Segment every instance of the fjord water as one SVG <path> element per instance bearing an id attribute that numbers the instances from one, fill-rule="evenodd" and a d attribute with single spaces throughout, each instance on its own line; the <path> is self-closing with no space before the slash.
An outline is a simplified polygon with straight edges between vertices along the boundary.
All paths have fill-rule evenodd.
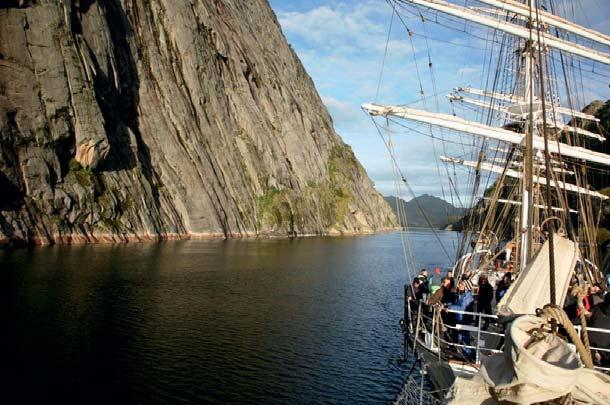
<path id="1" fill-rule="evenodd" d="M 387 403 L 398 391 L 410 365 L 398 364 L 402 353 L 402 338 L 398 322 L 402 315 L 402 297 L 406 274 L 399 233 L 360 237 L 275 240 L 184 241 L 118 245 L 69 246 L 0 250 L 0 294 L 4 302 L 3 365 L 9 376 L 3 378 L 3 396 L 16 395 L 23 400 L 37 399 L 45 402 L 118 403 Z M 410 238 L 420 266 L 449 265 L 431 232 L 413 232 Z M 458 234 L 443 231 L 440 236 L 451 250 Z"/>

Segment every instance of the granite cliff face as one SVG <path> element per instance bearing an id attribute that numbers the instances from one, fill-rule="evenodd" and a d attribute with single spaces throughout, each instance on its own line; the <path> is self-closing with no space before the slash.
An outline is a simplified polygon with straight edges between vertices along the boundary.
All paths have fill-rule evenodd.
<path id="1" fill-rule="evenodd" d="M 394 226 L 395 218 L 350 150 L 333 131 L 332 122 L 307 73 L 284 38 L 272 11 L 265 0 L 4 0 L 0 5 L 0 242 L 59 243 L 138 240 L 193 236 L 292 235 L 374 231 Z"/>

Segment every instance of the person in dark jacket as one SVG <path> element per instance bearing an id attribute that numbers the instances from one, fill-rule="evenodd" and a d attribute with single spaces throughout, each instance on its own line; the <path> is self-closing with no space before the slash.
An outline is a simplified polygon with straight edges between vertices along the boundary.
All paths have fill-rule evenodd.
<path id="1" fill-rule="evenodd" d="M 409 300 L 413 300 L 418 301 L 422 299 L 421 284 L 421 283 L 420 279 L 416 278 L 415 279 L 411 285 L 407 288 L 407 299 Z"/>
<path id="2" fill-rule="evenodd" d="M 441 303 L 445 305 L 445 306 L 454 303 L 455 299 L 456 299 L 455 286 L 454 278 L 452 277 L 447 277 L 445 282 L 443 286 L 443 296 L 441 300 Z"/>
<path id="3" fill-rule="evenodd" d="M 421 269 L 419 274 L 417 278 L 420 282 L 419 290 L 421 291 L 422 297 L 425 297 L 430 291 L 428 275 L 428 271 L 424 268 L 425 269 Z"/>
<path id="4" fill-rule="evenodd" d="M 489 283 L 487 275 L 481 275 L 478 282 L 478 293 L 477 308 L 477 312 L 492 315 L 492 309 L 491 304 L 494 297 L 493 288 Z M 484 324 L 482 329 L 487 329 L 489 325 L 490 318 L 484 317 Z"/>
<path id="5" fill-rule="evenodd" d="M 406 294 L 406 298 L 407 302 L 405 302 L 406 308 L 409 310 L 407 315 L 409 323 L 417 316 L 417 309 L 419 306 L 419 302 L 422 298 L 422 295 L 420 291 L 420 287 L 421 283 L 419 279 L 415 278 L 413 282 L 407 287 Z"/>
<path id="6" fill-rule="evenodd" d="M 604 302 L 604 292 L 601 283 L 597 283 L 590 287 L 589 291 L 590 303 L 592 307 L 594 307 Z"/>
<path id="7" fill-rule="evenodd" d="M 510 273 L 506 273 L 498 284 L 496 291 L 495 298 L 496 298 L 496 302 L 499 303 L 502 298 L 503 297 L 510 286 L 512 281 Z"/>
<path id="8" fill-rule="evenodd" d="M 588 324 L 590 328 L 610 329 L 610 294 L 605 294 L 604 302 L 594 307 L 590 318 Z M 610 348 L 610 334 L 601 332 L 589 331 L 589 339 L 591 347 L 604 348 Z M 610 353 L 603 351 L 596 351 L 594 358 L 603 367 L 610 367 Z"/>

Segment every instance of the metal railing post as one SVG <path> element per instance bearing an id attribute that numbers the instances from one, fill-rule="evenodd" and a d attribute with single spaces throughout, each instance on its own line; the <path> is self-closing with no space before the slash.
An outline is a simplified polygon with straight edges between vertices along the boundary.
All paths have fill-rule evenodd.
<path id="1" fill-rule="evenodd" d="M 421 373 L 420 390 L 419 404 L 424 404 L 423 399 L 424 385 L 424 381 L 426 373 L 425 366 L 422 369 Z"/>
<path id="2" fill-rule="evenodd" d="M 415 336 L 413 344 L 413 353 L 415 356 L 415 352 L 417 347 L 417 341 L 419 337 L 420 326 L 421 322 L 422 314 L 421 315 L 422 306 L 420 301 L 418 301 L 418 308 L 416 325 Z"/>
<path id="3" fill-rule="evenodd" d="M 475 364 L 479 364 L 480 358 L 480 346 L 481 326 L 481 320 L 482 316 L 479 314 L 478 318 L 477 333 L 477 340 L 475 356 Z"/>
<path id="4" fill-rule="evenodd" d="M 432 322 L 432 330 L 431 328 L 432 333 L 431 340 L 432 338 L 431 347 L 432 348 L 434 349 L 435 343 L 434 345 L 434 341 L 436 330 L 435 326 L 436 320 L 436 313 L 437 309 L 436 304 L 434 307 L 433 305 Z"/>
<path id="5" fill-rule="evenodd" d="M 413 333 L 413 327 L 412 322 L 411 309 L 410 300 L 407 299 L 406 304 L 406 310 L 407 314 L 405 319 L 409 318 L 408 319 L 408 329 L 410 333 Z"/>

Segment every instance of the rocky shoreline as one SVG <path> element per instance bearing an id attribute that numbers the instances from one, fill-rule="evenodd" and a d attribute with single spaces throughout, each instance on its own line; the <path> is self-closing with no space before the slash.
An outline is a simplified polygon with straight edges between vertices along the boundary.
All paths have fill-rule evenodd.
<path id="1" fill-rule="evenodd" d="M 125 234 L 121 235 L 113 234 L 105 234 L 85 235 L 81 234 L 73 236 L 57 235 L 52 235 L 49 237 L 34 237 L 27 241 L 19 239 L 0 238 L 0 248 L 30 246 L 76 245 L 99 244 L 119 244 L 156 242 L 186 240 L 234 239 L 287 239 L 302 238 L 325 237 L 347 237 L 364 236 L 398 231 L 401 228 L 393 227 L 374 230 L 358 231 L 339 231 L 337 230 L 319 234 L 305 234 L 291 235 L 267 233 L 263 234 L 248 233 L 227 235 L 220 233 L 191 233 L 179 234 L 175 233 L 158 235 L 159 234 Z"/>

